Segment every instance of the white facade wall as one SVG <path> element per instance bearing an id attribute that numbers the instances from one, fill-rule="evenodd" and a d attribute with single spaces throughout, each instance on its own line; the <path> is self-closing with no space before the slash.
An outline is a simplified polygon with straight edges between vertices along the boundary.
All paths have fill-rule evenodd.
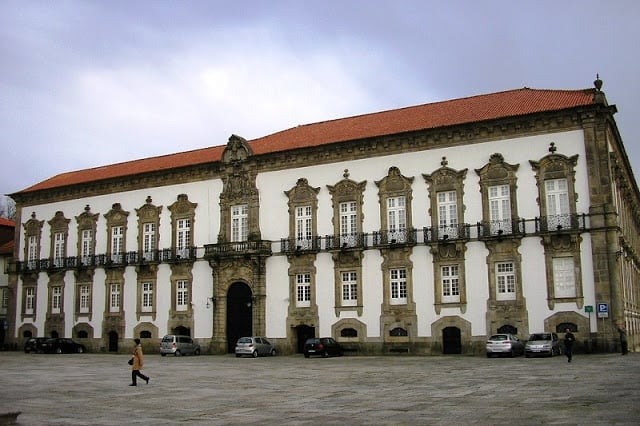
<path id="1" fill-rule="evenodd" d="M 483 219 L 479 178 L 475 170 L 484 166 L 493 153 L 501 153 L 508 164 L 519 164 L 517 175 L 517 203 L 519 217 L 532 219 L 540 215 L 535 174 L 529 161 L 537 161 L 548 154 L 549 143 L 554 141 L 559 153 L 568 156 L 579 155 L 575 172 L 578 213 L 588 213 L 590 199 L 582 131 L 572 131 L 409 153 L 264 173 L 257 176 L 256 185 L 260 194 L 260 227 L 263 240 L 272 240 L 276 248 L 280 239 L 288 237 L 289 223 L 286 191 L 294 187 L 299 178 L 304 177 L 312 187 L 319 187 L 318 199 L 317 228 L 319 236 L 334 234 L 331 198 L 327 185 L 336 185 L 348 169 L 349 178 L 357 182 L 366 181 L 363 209 L 364 216 L 363 231 L 369 233 L 380 230 L 380 207 L 376 182 L 384 178 L 391 166 L 396 166 L 404 176 L 413 177 L 412 192 L 413 227 L 420 230 L 431 225 L 430 200 L 423 174 L 430 174 L 441 167 L 442 158 L 446 157 L 449 167 L 456 170 L 467 169 L 464 190 L 465 223 L 474 224 Z M 194 243 L 197 247 L 216 243 L 220 225 L 219 199 L 223 182 L 215 180 L 139 190 L 28 207 L 23 213 L 23 221 L 34 211 L 38 220 L 43 220 L 41 258 L 50 257 L 50 230 L 47 222 L 60 210 L 70 220 L 67 247 L 67 256 L 75 256 L 77 244 L 76 218 L 88 204 L 92 213 L 99 213 L 96 236 L 96 253 L 107 252 L 106 214 L 114 203 L 120 203 L 123 210 L 129 212 L 125 251 L 137 251 L 137 209 L 143 206 L 148 195 L 155 206 L 161 206 L 158 249 L 169 248 L 171 244 L 171 214 L 168 208 L 182 192 L 195 204 Z M 468 304 L 465 313 L 458 308 L 443 308 L 439 315 L 434 310 L 434 279 L 432 257 L 427 246 L 419 244 L 412 249 L 413 297 L 416 305 L 418 337 L 431 337 L 431 324 L 443 316 L 458 316 L 471 323 L 473 337 L 487 334 L 486 314 L 488 294 L 487 249 L 481 241 L 467 243 L 466 259 L 466 283 Z M 319 335 L 331 335 L 332 325 L 341 318 L 353 317 L 366 324 L 368 338 L 379 338 L 381 331 L 380 314 L 383 301 L 382 256 L 378 250 L 370 248 L 364 252 L 362 275 L 363 307 L 361 316 L 345 310 L 336 317 L 333 262 L 330 253 L 320 252 L 315 259 L 316 300 L 321 324 L 316 324 Z M 520 247 L 523 287 L 531 331 L 543 331 L 544 320 L 555 312 L 571 310 L 579 312 L 575 304 L 557 304 L 553 310 L 548 308 L 543 245 L 538 237 L 525 237 Z M 266 284 L 266 332 L 269 337 L 286 338 L 288 305 L 295 302 L 295 295 L 289 294 L 288 260 L 286 256 L 276 253 L 267 261 Z M 207 261 L 200 260 L 194 263 L 191 300 L 194 310 L 193 337 L 205 339 L 213 334 L 213 311 L 204 305 L 211 294 L 212 271 Z M 154 322 L 161 335 L 167 332 L 168 312 L 170 308 L 170 267 L 160 264 L 157 276 L 157 316 Z M 125 337 L 130 338 L 136 325 L 136 275 L 134 267 L 126 267 L 123 300 L 127 321 Z M 91 326 L 97 339 L 102 329 L 102 313 L 106 305 L 105 274 L 103 269 L 96 267 Z M 581 244 L 582 282 L 586 305 L 595 305 L 590 237 L 585 233 Z M 38 280 L 38 302 L 35 326 L 43 330 L 47 309 L 47 273 L 40 273 Z M 72 312 L 75 301 L 74 273 L 69 270 L 65 276 L 64 307 Z M 66 316 L 65 334 L 69 336 L 74 325 L 72 314 Z M 591 322 L 593 332 L 598 328 L 594 317 Z M 23 238 L 19 243 L 23 249 L 26 243 Z"/>

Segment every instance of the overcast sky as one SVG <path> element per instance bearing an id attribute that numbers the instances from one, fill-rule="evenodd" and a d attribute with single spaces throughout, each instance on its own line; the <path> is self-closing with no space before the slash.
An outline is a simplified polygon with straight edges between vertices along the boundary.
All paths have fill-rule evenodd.
<path id="1" fill-rule="evenodd" d="M 519 88 L 575 89 L 590 88 L 599 72 L 608 101 L 618 107 L 616 119 L 636 176 L 640 176 L 640 107 L 640 1 L 429 1 L 425 0 L 355 1 L 248 1 L 237 2 L 221 1 L 48 1 L 0 0 L 0 144 L 1 194 L 13 193 L 62 172 L 224 144 L 232 133 L 251 139 L 301 124 L 431 102 Z"/>

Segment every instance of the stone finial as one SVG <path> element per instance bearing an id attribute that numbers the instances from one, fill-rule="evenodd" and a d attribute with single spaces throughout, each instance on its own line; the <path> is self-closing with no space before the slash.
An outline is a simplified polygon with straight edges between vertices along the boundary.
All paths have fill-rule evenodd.
<path id="1" fill-rule="evenodd" d="M 600 92 L 603 84 L 603 81 L 599 78 L 599 74 L 596 74 L 596 79 L 593 84 L 598 92 Z"/>
<path id="2" fill-rule="evenodd" d="M 441 166 L 445 167 L 446 166 L 448 165 L 448 160 L 447 162 L 446 156 L 443 156 L 441 162 L 440 161 Z"/>
<path id="3" fill-rule="evenodd" d="M 344 169 L 343 177 L 346 179 L 348 179 L 350 174 L 349 173 L 348 169 Z"/>
<path id="4" fill-rule="evenodd" d="M 549 150 L 550 153 L 554 154 L 557 150 L 556 145 L 555 147 L 555 142 L 551 142 L 548 150 Z"/>

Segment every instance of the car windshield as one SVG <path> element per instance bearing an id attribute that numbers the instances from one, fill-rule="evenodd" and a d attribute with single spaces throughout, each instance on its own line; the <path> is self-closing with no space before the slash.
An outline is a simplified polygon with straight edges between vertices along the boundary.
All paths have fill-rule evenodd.
<path id="1" fill-rule="evenodd" d="M 173 338 L 169 336 L 165 336 L 162 340 L 162 342 L 172 342 L 173 340 Z"/>
<path id="2" fill-rule="evenodd" d="M 508 340 L 508 336 L 506 335 L 492 335 L 489 340 L 501 341 Z"/>
<path id="3" fill-rule="evenodd" d="M 248 344 L 252 343 L 252 339 L 248 337 L 243 337 L 238 340 L 238 343 L 244 344 Z"/>
<path id="4" fill-rule="evenodd" d="M 549 334 L 545 334 L 539 333 L 541 334 L 533 334 L 531 335 L 529 340 L 537 341 L 542 340 L 551 340 L 550 336 Z"/>

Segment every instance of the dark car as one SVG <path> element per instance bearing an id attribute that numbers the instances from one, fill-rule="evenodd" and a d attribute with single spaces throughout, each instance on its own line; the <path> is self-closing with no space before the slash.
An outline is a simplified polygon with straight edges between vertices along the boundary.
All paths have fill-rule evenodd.
<path id="1" fill-rule="evenodd" d="M 24 347 L 24 353 L 40 353 L 44 352 L 43 349 L 43 343 L 50 338 L 42 337 L 31 337 L 25 342 Z"/>
<path id="2" fill-rule="evenodd" d="M 323 357 L 336 356 L 343 356 L 343 350 L 340 344 L 332 338 L 328 337 L 322 338 L 310 338 L 306 340 L 304 347 L 304 355 L 306 359 L 313 355 L 319 355 Z"/>
<path id="3" fill-rule="evenodd" d="M 69 338 L 52 338 L 47 340 L 43 344 L 43 352 L 50 353 L 86 353 L 86 347 L 82 344 L 76 342 Z"/>

